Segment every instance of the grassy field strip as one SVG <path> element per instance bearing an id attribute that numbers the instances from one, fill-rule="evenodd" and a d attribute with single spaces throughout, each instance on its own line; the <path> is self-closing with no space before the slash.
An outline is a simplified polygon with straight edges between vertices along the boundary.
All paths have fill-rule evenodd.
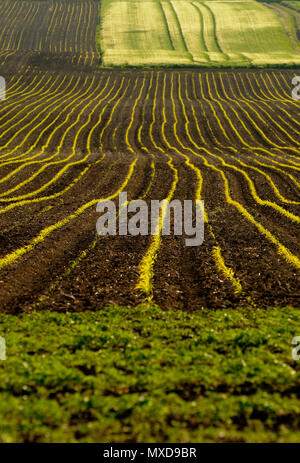
<path id="1" fill-rule="evenodd" d="M 264 4 L 274 10 L 283 24 L 287 35 L 290 39 L 292 44 L 295 51 L 299 53 L 300 51 L 300 45 L 297 34 L 300 34 L 300 10 L 298 14 L 298 12 L 282 5 L 279 5 L 275 3 L 270 4 L 266 3 Z"/>
<path id="2" fill-rule="evenodd" d="M 215 17 L 218 41 L 223 51 L 229 54 L 235 53 L 247 58 L 254 64 L 258 65 L 263 64 L 267 60 L 271 63 L 278 64 L 288 62 L 292 64 L 297 57 L 293 49 L 289 39 L 284 32 L 283 26 L 275 13 L 263 5 L 249 2 L 231 3 L 229 8 L 224 8 L 222 2 L 210 2 L 209 5 Z"/>
<path id="3" fill-rule="evenodd" d="M 177 15 L 187 48 L 191 54 L 194 62 L 201 64 L 207 63 L 209 60 L 207 53 L 206 55 L 207 50 L 206 45 L 204 41 L 199 12 L 192 3 L 187 1 L 183 2 L 174 0 L 174 1 L 171 0 L 171 2 Z"/>
<path id="4" fill-rule="evenodd" d="M 174 25 L 169 27 L 167 23 L 167 14 L 170 18 L 170 10 L 166 9 L 158 2 L 144 2 L 130 1 L 110 2 L 110 0 L 104 0 L 102 8 L 102 25 L 100 41 L 100 46 L 103 53 L 102 61 L 108 65 L 112 65 L 116 63 L 120 65 L 127 63 L 130 65 L 137 65 L 140 59 L 142 64 L 147 64 L 151 62 L 159 64 L 167 59 L 171 63 L 177 61 L 187 65 L 190 61 L 190 57 L 180 45 L 180 50 L 175 50 L 170 29 L 174 32 Z M 122 49 L 122 53 L 119 57 L 120 49 Z"/>
<path id="5" fill-rule="evenodd" d="M 206 47 L 209 52 L 209 57 L 212 62 L 220 63 L 224 62 L 229 59 L 222 51 L 219 46 L 216 35 L 215 24 L 211 11 L 204 2 L 199 1 L 192 3 L 199 11 L 202 16 L 203 30 L 204 39 Z"/>
<path id="6" fill-rule="evenodd" d="M 102 52 L 102 63 L 107 66 L 169 65 L 182 66 L 231 66 L 292 65 L 300 62 L 300 55 L 294 50 L 281 22 L 276 13 L 265 5 L 254 1 L 240 2 L 193 1 L 167 0 L 155 0 L 143 2 L 135 0 L 104 0 L 101 9 L 101 23 L 99 27 L 100 45 Z"/>
<path id="7" fill-rule="evenodd" d="M 179 21 L 171 1 L 162 1 L 160 2 L 164 12 L 167 23 L 171 39 L 172 44 L 174 49 L 184 53 L 188 51 L 180 25 Z M 190 57 L 191 61 L 192 59 L 191 55 Z"/>
<path id="8" fill-rule="evenodd" d="M 296 11 L 296 12 L 300 12 L 300 2 L 298 1 L 282 1 L 282 4 L 285 5 L 290 8 Z"/>
<path id="9" fill-rule="evenodd" d="M 107 32 L 109 40 L 113 40 L 113 47 L 117 48 L 121 44 L 124 51 L 134 49 L 144 51 L 146 54 L 150 52 L 152 48 L 157 49 L 161 49 L 172 50 L 172 45 L 167 30 L 162 11 L 158 2 L 114 2 L 110 7 L 109 13 L 114 19 L 114 23 L 110 25 L 112 29 Z M 160 34 L 155 34 L 156 24 L 160 24 L 163 28 Z M 103 40 L 106 39 L 104 34 Z"/>

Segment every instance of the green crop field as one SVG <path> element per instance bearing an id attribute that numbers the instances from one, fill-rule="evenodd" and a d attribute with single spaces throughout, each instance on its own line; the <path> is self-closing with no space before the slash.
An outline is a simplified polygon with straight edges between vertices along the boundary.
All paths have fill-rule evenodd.
<path id="1" fill-rule="evenodd" d="M 198 66 L 213 67 L 262 66 L 283 65 L 294 66 L 300 63 L 300 57 L 295 23 L 292 12 L 289 17 L 285 11 L 285 23 L 276 10 L 256 1 L 239 2 L 235 1 L 209 1 L 205 2 L 189 0 L 148 0 L 144 1 L 130 0 L 102 0 L 98 36 L 103 66 Z M 286 2 L 285 9 L 293 10 L 300 2 Z"/>
<path id="2" fill-rule="evenodd" d="M 24 314 L 16 320 L 15 316 L 0 316 L 0 328 L 7 341 L 8 360 L 0 365 L 1 402 L 0 407 L 0 442 L 7 442 L 250 442 L 299 442 L 300 407 L 297 392 L 299 385 L 299 370 L 291 356 L 292 344 L 287 343 L 297 334 L 300 320 L 299 311 L 290 307 L 265 310 L 235 309 L 188 314 L 178 311 L 165 312 L 154 306 L 139 306 L 133 309 L 113 306 L 99 312 L 71 313 L 62 314 L 47 312 Z"/>
<path id="3" fill-rule="evenodd" d="M 281 4 L 275 3 L 270 3 L 268 6 L 275 11 L 283 24 L 287 35 L 292 43 L 295 49 L 300 53 L 300 43 L 298 39 L 300 32 L 300 9 L 297 11 L 297 2 L 283 2 Z M 292 4 L 295 3 L 296 5 Z"/>

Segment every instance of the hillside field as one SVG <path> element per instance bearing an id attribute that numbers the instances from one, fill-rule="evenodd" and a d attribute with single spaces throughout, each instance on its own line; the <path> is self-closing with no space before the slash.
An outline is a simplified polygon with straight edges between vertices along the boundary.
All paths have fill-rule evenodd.
<path id="1" fill-rule="evenodd" d="M 298 2 L 219 2 L 175 1 L 150 2 L 79 0 L 0 0 L 0 74 L 6 81 L 6 100 L 0 100 L 0 334 L 6 341 L 6 360 L 0 360 L 0 442 L 300 442 L 300 363 L 292 355 L 292 339 L 300 334 L 300 139 L 299 100 L 292 99 L 293 81 L 299 74 L 299 30 Z M 185 235 L 163 235 L 164 213 L 157 219 L 158 235 L 98 235 L 95 227 L 100 214 L 95 207 L 110 198 L 120 213 L 118 195 L 127 192 L 129 205 L 132 200 L 204 200 L 204 242 L 201 246 L 186 247 Z"/>
<path id="2" fill-rule="evenodd" d="M 156 66 L 253 67 L 287 65 L 294 66 L 300 64 L 299 43 L 299 26 L 297 9 L 300 2 L 284 2 L 284 6 L 276 4 L 263 4 L 256 1 L 232 1 L 152 0 L 148 1 L 130 0 L 103 0 L 101 4 L 98 36 L 102 62 L 104 66 Z M 268 8 L 274 5 L 278 7 Z"/>

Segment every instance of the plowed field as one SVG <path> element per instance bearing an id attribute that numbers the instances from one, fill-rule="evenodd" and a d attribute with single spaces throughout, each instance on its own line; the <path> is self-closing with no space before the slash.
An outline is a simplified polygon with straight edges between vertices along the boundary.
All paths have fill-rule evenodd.
<path id="1" fill-rule="evenodd" d="M 1 217 L 0 310 L 15 313 L 48 307 L 54 310 L 98 310 L 108 303 L 131 305 L 147 300 L 157 302 L 161 307 L 191 310 L 249 304 L 261 306 L 299 304 L 299 232 L 300 214 L 299 103 L 291 98 L 293 71 L 119 70 L 97 69 L 98 54 L 94 46 L 98 7 L 95 1 L 60 2 L 22 1 L 0 3 L 6 14 L 0 36 L 0 72 L 7 80 L 7 99 L 0 102 L 0 213 Z M 120 191 L 127 191 L 129 199 L 204 199 L 206 212 L 205 238 L 202 247 L 185 247 L 185 236 L 99 237 L 96 233 L 96 202 L 110 198 L 117 200 Z"/>

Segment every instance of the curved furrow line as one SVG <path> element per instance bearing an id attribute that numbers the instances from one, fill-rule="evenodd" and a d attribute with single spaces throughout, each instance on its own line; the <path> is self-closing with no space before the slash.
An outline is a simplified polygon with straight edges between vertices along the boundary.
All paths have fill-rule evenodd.
<path id="1" fill-rule="evenodd" d="M 266 174 L 261 170 L 256 167 L 246 164 L 239 160 L 236 155 L 232 155 L 228 153 L 224 150 L 221 154 L 231 157 L 234 161 L 246 167 L 257 171 L 264 175 L 270 184 L 273 191 L 275 193 L 276 197 L 285 203 L 292 204 L 300 204 L 300 202 L 290 200 L 286 198 L 281 194 L 271 178 L 271 177 Z M 199 130 L 199 126 L 197 123 L 195 112 L 193 107 L 193 103 L 188 94 L 187 89 L 187 81 L 185 78 L 185 88 L 186 90 L 185 97 L 189 103 L 192 110 L 193 117 L 196 122 L 197 131 Z M 185 113 L 185 118 L 186 122 L 185 127 L 187 133 L 189 133 L 188 128 L 190 124 L 190 120 Z M 198 143 L 194 144 L 194 141 L 189 138 L 190 141 L 195 145 L 197 149 L 201 148 Z M 199 136 L 202 136 L 201 131 Z M 180 75 L 179 77 L 179 83 L 180 81 Z"/>
<path id="2" fill-rule="evenodd" d="M 77 123 L 80 117 L 84 113 L 84 108 L 82 108 L 76 117 L 75 121 L 69 125 L 63 133 L 59 143 L 55 143 L 56 149 L 55 153 L 49 157 L 38 160 L 35 158 L 41 157 L 45 152 L 54 136 L 64 125 L 68 124 L 73 114 L 76 114 L 76 110 L 86 101 L 89 100 L 90 96 L 95 93 L 95 89 L 91 95 L 89 93 L 93 87 L 95 80 L 95 75 L 91 80 L 91 81 L 87 88 L 84 92 L 71 101 L 71 103 L 67 106 L 72 108 L 67 115 L 60 124 L 58 124 L 48 137 L 41 149 L 38 153 L 30 157 L 25 159 L 26 162 L 34 164 L 37 164 L 50 161 L 59 155 L 64 141 L 68 134 L 73 128 Z M 15 158 L 2 163 L 1 167 L 6 165 L 19 164 L 24 162 L 24 159 L 19 159 L 26 155 L 22 155 Z M 61 114 L 65 113 L 66 107 L 61 111 Z M 79 103 L 75 104 L 73 103 L 78 100 L 80 100 Z M 85 83 L 88 79 L 86 76 Z"/>
<path id="3" fill-rule="evenodd" d="M 78 139 L 83 130 L 90 124 L 92 116 L 107 97 L 109 96 L 110 92 L 114 90 L 115 83 L 111 88 L 109 93 L 103 98 L 100 98 L 98 102 L 90 112 L 87 119 L 77 130 L 75 134 L 72 146 L 72 151 L 68 158 L 57 161 L 53 161 L 44 165 L 36 172 L 33 175 L 14 187 L 4 193 L 0 194 L 0 201 L 3 202 L 19 201 L 36 195 L 43 191 L 55 182 L 72 166 L 79 165 L 89 161 L 91 154 L 88 147 L 88 152 L 82 160 L 71 162 L 65 162 L 76 156 Z M 51 166 L 57 165 L 63 163 L 65 164 L 63 168 L 59 170 L 59 172 L 47 182 L 34 191 L 20 196 L 8 198 L 3 198 L 6 196 L 26 185 L 34 180 L 39 175 Z M 89 103 L 84 107 L 82 111 L 86 110 L 90 104 L 91 104 L 95 101 L 89 99 Z M 106 87 L 105 86 L 97 97 L 101 96 Z M 95 93 L 101 84 L 101 80 L 95 90 Z M 110 101 L 111 101 L 116 97 L 117 93 Z"/>
<path id="4" fill-rule="evenodd" d="M 27 136 L 23 139 L 21 144 L 16 146 L 13 150 L 9 151 L 4 155 L 0 156 L 0 168 L 2 164 L 8 165 L 9 161 L 13 161 L 17 159 L 21 159 L 25 158 L 28 160 L 27 155 L 31 153 L 37 147 L 45 132 L 46 132 L 58 121 L 62 114 L 73 102 L 75 97 L 80 94 L 81 90 L 80 88 L 76 93 L 75 91 L 78 86 L 80 82 L 80 77 L 78 77 L 74 85 L 72 86 L 74 76 L 72 76 L 69 82 L 62 93 L 61 98 L 57 98 L 55 102 L 55 106 L 49 113 L 40 123 L 41 126 L 54 112 L 59 111 L 57 116 L 49 124 L 39 131 L 39 134 L 35 141 L 30 145 L 28 149 L 21 154 L 13 157 L 10 157 L 13 153 L 19 149 L 26 141 L 29 136 L 33 133 L 37 126 L 34 126 L 30 133 L 28 132 Z M 71 103 L 66 105 L 67 101 L 72 97 Z M 67 91 L 70 86 L 71 86 L 71 90 Z M 62 111 L 58 110 L 63 107 Z"/>
<path id="5" fill-rule="evenodd" d="M 260 102 L 253 102 L 245 97 L 243 101 L 249 102 L 250 105 L 254 105 L 258 107 L 261 112 L 267 117 L 269 117 L 274 124 L 286 135 L 288 134 L 284 128 L 285 124 L 297 137 L 300 133 L 295 126 L 295 119 L 290 117 L 290 113 L 282 108 L 277 104 L 275 109 L 272 108 L 272 105 L 267 105 L 266 102 L 258 103 Z M 290 125 L 290 124 L 287 120 L 282 118 L 280 114 L 280 111 L 284 112 L 285 116 L 291 119 L 294 125 L 294 126 Z M 243 95 L 238 81 L 234 74 L 234 78 L 240 95 Z M 277 118 L 282 122 L 280 123 L 278 122 L 270 116 L 270 110 L 273 114 L 275 113 Z M 262 106 L 262 104 L 267 107 L 266 111 Z M 253 111 L 254 111 L 258 114 L 256 110 L 253 107 Z M 292 141 L 296 141 L 292 137 L 291 138 Z M 241 79 L 242 84 L 244 84 L 243 80 Z M 241 101 L 238 97 L 237 100 Z M 267 77 L 269 77 L 268 75 L 267 73 Z M 278 99 L 277 102 L 278 104 Z"/>
<path id="6" fill-rule="evenodd" d="M 227 117 L 228 121 L 236 135 L 243 145 L 247 148 L 251 150 L 260 150 L 267 153 L 269 156 L 275 156 L 270 150 L 260 146 L 252 146 L 247 143 L 240 135 L 238 131 L 231 120 Z M 225 95 L 233 104 L 236 103 L 238 104 L 238 98 L 233 99 L 229 97 L 225 88 L 224 83 L 221 76 L 221 81 L 222 89 Z M 255 129 L 263 136 L 268 143 L 272 143 L 263 133 L 263 132 L 255 122 L 251 119 L 254 124 Z M 240 115 L 234 110 L 232 106 L 230 106 L 239 122 L 245 127 L 245 124 L 242 119 Z M 289 162 L 295 165 L 298 165 L 295 161 L 288 159 L 284 159 Z M 252 140 L 256 141 L 254 137 L 252 132 L 248 131 L 249 134 Z M 274 149 L 281 148 L 280 146 L 274 144 Z M 234 94 L 230 80 L 229 85 Z M 288 156 L 298 159 L 297 157 L 290 155 Z M 244 113 L 245 110 L 239 105 Z M 258 115 L 260 119 L 264 122 L 262 118 Z M 222 112 L 225 112 L 224 108 Z M 246 111 L 247 115 L 249 113 Z M 283 147 L 284 149 L 287 147 Z"/>
<path id="7" fill-rule="evenodd" d="M 164 202 L 163 206 L 160 211 L 158 222 L 156 226 L 155 234 L 152 236 L 150 245 L 138 266 L 138 278 L 135 289 L 139 291 L 149 303 L 153 298 L 153 286 L 152 286 L 154 274 L 154 266 L 162 240 L 162 231 L 167 210 L 166 211 L 167 206 L 166 202 Z M 166 153 L 154 142 L 152 130 L 155 123 L 155 114 L 157 103 L 157 96 L 159 79 L 159 75 L 158 73 L 156 81 L 155 91 L 152 114 L 152 122 L 150 126 L 150 137 L 156 149 L 158 149 L 166 155 L 168 159 L 167 164 L 171 172 L 173 178 L 171 186 L 164 201 L 169 202 L 173 197 L 179 180 L 178 171 L 175 167 L 171 156 L 167 153 Z M 163 116 L 162 133 L 164 130 L 164 126 L 167 122 L 165 111 L 165 94 L 166 76 L 164 75 L 163 87 L 164 85 L 163 96 L 164 101 L 163 108 Z"/>
<path id="8" fill-rule="evenodd" d="M 260 101 L 266 106 L 274 112 L 281 111 L 295 124 L 299 126 L 300 126 L 300 124 L 297 120 L 297 119 L 292 117 L 290 112 L 281 107 L 280 105 L 283 105 L 288 108 L 291 108 L 292 99 L 283 101 L 280 99 L 280 95 L 276 100 L 276 96 L 274 94 L 274 99 L 270 101 L 272 101 L 276 103 L 276 108 L 273 109 L 267 102 L 271 100 L 265 99 L 261 99 Z M 246 77 L 248 85 L 249 85 L 253 92 L 255 92 L 255 89 L 253 87 L 251 80 L 248 75 L 247 73 Z M 274 85 L 274 81 L 270 78 L 269 74 L 266 75 L 274 91 L 278 91 Z M 242 84 L 246 93 L 246 89 L 245 84 L 243 79 L 241 79 Z M 264 79 L 263 75 L 261 79 Z M 281 116 L 280 119 L 282 120 Z"/>
<path id="9" fill-rule="evenodd" d="M 184 149 L 188 149 L 191 153 L 201 157 L 205 165 L 206 166 L 220 173 L 224 183 L 224 187 L 225 195 L 227 202 L 232 205 L 249 221 L 273 244 L 275 245 L 279 254 L 290 264 L 296 268 L 300 270 L 300 259 L 295 255 L 286 247 L 267 229 L 258 221 L 254 217 L 242 204 L 232 198 L 230 191 L 229 182 L 223 170 L 208 162 L 206 157 L 194 151 L 187 147 L 184 147 Z M 251 190 L 252 195 L 257 202 L 258 199 L 257 195 L 251 186 L 252 192 Z M 214 157 L 219 157 L 211 153 L 207 153 Z M 277 207 L 276 203 L 274 209 L 279 211 Z M 295 217 L 294 220 L 298 222 L 298 218 Z M 251 182 L 252 181 L 248 182 L 250 187 Z M 259 204 L 261 200 L 259 197 Z M 265 204 L 269 206 L 271 204 Z M 282 208 L 280 211 L 282 214 Z M 224 165 L 226 164 L 223 160 Z"/>
<path id="10" fill-rule="evenodd" d="M 52 87 L 55 86 L 59 76 L 57 76 L 48 89 L 42 98 L 28 105 L 23 106 L 22 110 L 21 110 L 10 119 L 6 121 L 0 126 L 0 130 L 8 124 L 10 124 L 9 128 L 0 132 L 0 139 L 23 122 L 28 118 L 30 119 L 30 122 L 23 124 L 19 130 L 15 131 L 13 135 L 4 145 L 0 145 L 0 150 L 2 151 L 7 148 L 12 141 L 21 133 L 33 124 L 40 116 L 42 114 L 47 111 L 51 105 L 55 103 L 56 96 L 59 96 L 62 92 L 57 93 L 57 89 L 51 92 Z M 32 119 L 30 116 L 36 112 L 39 108 L 43 108 L 39 113 L 39 114 Z M 51 101 L 53 102 L 45 107 L 44 107 L 44 103 Z M 58 89 L 62 86 L 66 77 L 66 76 L 59 85 Z M 18 119 L 18 116 L 23 113 L 26 115 Z M 36 106 L 36 102 L 39 102 L 42 101 L 42 103 Z M 34 108 L 30 111 L 27 110 L 32 106 Z M 11 124 L 14 120 L 18 120 L 13 124 Z M 51 76 L 46 84 L 51 80 Z M 47 96 L 49 95 L 53 95 L 49 98 Z M 36 127 L 40 127 L 37 124 Z"/>
<path id="11" fill-rule="evenodd" d="M 45 228 L 26 245 L 22 246 L 19 248 L 1 258 L 0 259 L 0 270 L 1 270 L 15 262 L 22 257 L 31 251 L 37 246 L 41 243 L 49 236 L 54 232 L 67 225 L 73 220 L 74 220 L 80 216 L 86 211 L 100 202 L 111 200 L 116 198 L 119 194 L 127 185 L 133 174 L 135 166 L 137 162 L 137 157 L 131 162 L 131 163 L 127 174 L 120 187 L 112 194 L 104 198 L 94 199 L 84 204 L 73 212 L 63 219 L 55 223 L 50 226 Z"/>
<path id="12" fill-rule="evenodd" d="M 226 163 L 223 158 L 213 153 L 206 149 L 206 153 L 215 158 L 219 160 L 224 167 L 234 170 L 242 174 L 245 179 L 247 183 L 252 196 L 256 203 L 262 206 L 266 206 L 271 208 L 275 210 L 280 214 L 286 217 L 293 222 L 300 223 L 300 217 L 292 213 L 284 208 L 273 202 L 269 200 L 265 200 L 260 197 L 257 193 L 254 183 L 246 172 L 242 169 L 234 165 Z M 189 124 L 185 109 L 184 110 L 184 116 L 186 121 L 185 128 L 190 142 L 194 145 L 197 150 L 203 150 L 203 148 L 196 144 L 191 135 L 188 128 Z M 189 150 L 194 154 L 197 155 L 192 149 L 184 145 L 178 140 L 184 149 Z M 179 93 L 179 100 L 184 108 L 184 103 Z M 180 81 L 180 74 L 179 77 L 179 92 L 181 88 Z"/>
<path id="13" fill-rule="evenodd" d="M 27 132 L 27 135 L 23 138 L 21 142 L 12 149 L 1 156 L 0 157 L 0 167 L 6 166 L 11 164 L 12 165 L 16 162 L 21 159 L 22 163 L 25 157 L 28 161 L 29 157 L 26 158 L 27 154 L 30 154 L 37 146 L 42 136 L 54 123 L 54 121 L 39 131 L 39 134 L 34 143 L 30 145 L 28 149 L 20 154 L 10 157 L 13 153 L 18 152 L 20 148 L 24 145 L 32 133 L 42 125 L 52 114 L 56 110 L 63 106 L 63 110 L 59 113 L 59 117 L 66 109 L 65 103 L 71 98 L 79 94 L 81 90 L 74 93 L 75 88 L 79 85 L 79 77 L 76 82 L 74 87 L 72 87 L 73 75 L 63 92 L 59 92 L 63 95 L 55 100 L 55 106 L 42 120 L 39 124 L 33 126 L 31 130 Z M 71 90 L 66 93 L 64 92 L 71 86 Z M 68 106 L 72 105 L 72 100 L 71 102 Z M 5 177 L 2 181 L 6 180 Z M 59 118 L 55 118 L 55 122 L 56 120 Z"/>
<path id="14" fill-rule="evenodd" d="M 241 136 L 239 132 L 234 125 L 224 109 L 220 101 L 224 102 L 234 113 L 236 117 L 240 122 L 243 128 L 248 134 L 253 141 L 255 142 L 253 130 L 250 131 L 246 125 L 246 124 L 233 107 L 233 105 L 229 105 L 227 101 L 221 98 L 219 94 L 218 95 L 219 100 L 214 98 L 211 93 L 211 90 L 207 72 L 206 75 L 206 80 L 210 95 L 213 101 L 217 102 L 235 134 L 244 146 L 252 150 L 256 148 L 256 147 L 248 144 L 245 139 Z M 260 122 L 256 123 L 244 106 L 241 105 L 237 99 L 235 102 L 240 109 L 246 116 L 246 121 L 249 120 L 251 125 L 255 130 L 262 138 L 266 143 L 272 147 L 281 148 L 285 148 L 285 146 L 281 146 L 274 142 L 266 135 L 264 130 L 260 128 L 259 123 Z M 265 124 L 265 122 L 259 114 L 254 110 L 254 112 L 261 122 Z M 249 107 L 253 109 L 251 105 L 247 101 L 243 102 Z M 213 82 L 215 87 L 216 87 L 214 76 L 212 75 Z M 277 136 L 278 139 L 284 144 L 284 140 Z M 292 140 L 297 143 L 293 138 Z"/>
<path id="15" fill-rule="evenodd" d="M 21 89 L 25 85 L 24 89 L 20 91 L 17 89 L 15 93 L 10 94 L 9 88 L 8 90 L 7 97 L 3 105 L 3 109 L 1 109 L 0 114 L 5 113 L 0 119 L 1 120 L 11 113 L 19 107 L 20 107 L 22 102 L 26 101 L 28 99 L 35 98 L 43 92 L 46 86 L 49 81 L 49 78 L 46 82 L 42 82 L 48 77 L 49 73 L 43 73 L 40 79 L 36 84 L 35 81 L 41 73 L 37 73 L 31 81 L 29 85 L 26 86 L 26 82 L 22 83 L 20 87 Z M 35 83 L 34 87 L 28 91 L 28 89 Z M 15 100 L 12 99 L 16 96 L 20 97 Z M 7 102 L 13 100 L 12 102 L 7 104 Z M 6 111 L 11 108 L 13 109 L 10 111 Z M 41 85 L 42 84 L 41 88 L 37 88 Z"/>

